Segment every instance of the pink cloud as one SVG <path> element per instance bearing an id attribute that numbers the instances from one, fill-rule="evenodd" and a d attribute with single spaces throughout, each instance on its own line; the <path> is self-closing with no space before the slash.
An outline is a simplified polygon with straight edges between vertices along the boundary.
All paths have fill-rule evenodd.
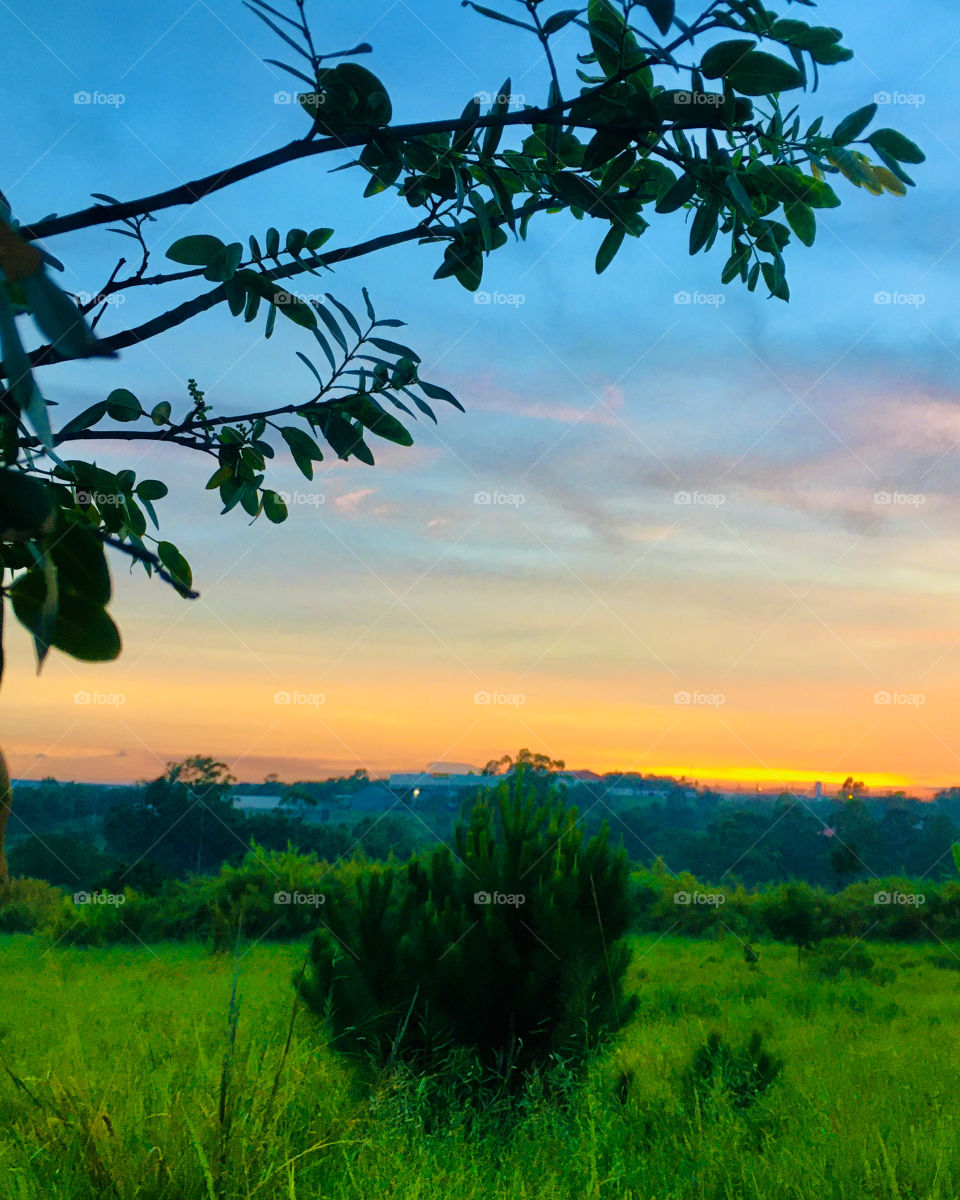
<path id="1" fill-rule="evenodd" d="M 375 489 L 371 488 L 364 488 L 352 492 L 346 493 L 338 497 L 333 500 L 334 507 L 340 511 L 349 512 L 355 511 L 366 497 L 374 494 Z"/>

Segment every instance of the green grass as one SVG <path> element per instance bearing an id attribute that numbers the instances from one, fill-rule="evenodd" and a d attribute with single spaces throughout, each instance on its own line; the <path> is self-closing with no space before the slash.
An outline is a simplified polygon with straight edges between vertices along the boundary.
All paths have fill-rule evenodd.
<path id="1" fill-rule="evenodd" d="M 61 949 L 29 935 L 0 937 L 0 1197 L 16 1200 L 131 1200 L 325 1200 L 609 1197 L 619 1200 L 871 1200 L 953 1200 L 960 1192 L 960 1101 L 957 1084 L 958 973 L 933 964 L 943 947 L 870 946 L 882 969 L 876 976 L 817 975 L 788 947 L 764 946 L 756 968 L 746 965 L 738 941 L 637 938 L 631 982 L 641 999 L 637 1017 L 565 1102 L 536 1093 L 477 1112 L 444 1100 L 440 1081 L 417 1081 L 347 1066 L 327 1048 L 315 1020 L 299 1010 L 286 1052 L 293 994 L 289 979 L 303 957 L 300 946 L 258 944 L 236 962 L 193 945 Z M 694 1052 L 713 1028 L 738 1045 L 756 1028 L 785 1063 L 783 1074 L 758 1101 L 740 1112 L 723 1096 L 690 1106 L 680 1080 Z M 235 966 L 239 974 L 239 1010 L 232 1048 L 228 1014 Z"/>

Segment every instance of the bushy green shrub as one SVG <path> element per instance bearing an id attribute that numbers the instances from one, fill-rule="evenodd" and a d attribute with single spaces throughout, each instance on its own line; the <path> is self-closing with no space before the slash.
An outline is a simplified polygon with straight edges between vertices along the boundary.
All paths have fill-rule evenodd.
<path id="1" fill-rule="evenodd" d="M 603 1034 L 618 1028 L 634 1009 L 622 987 L 629 954 L 624 938 L 632 920 L 627 858 L 610 847 L 606 828 L 587 842 L 575 812 L 554 798 L 542 803 L 530 796 L 521 771 L 475 805 L 468 820 L 456 828 L 453 851 L 445 845 L 415 856 L 406 864 L 358 872 L 353 888 L 332 896 L 324 911 L 325 926 L 311 942 L 308 972 L 299 984 L 312 1009 L 326 1016 L 341 1047 L 370 1052 L 379 1063 L 398 1057 L 427 1068 L 457 1046 L 475 1050 L 485 1068 L 512 1079 L 556 1059 L 580 1061 Z"/>
<path id="2" fill-rule="evenodd" d="M 64 903 L 64 894 L 62 890 L 43 880 L 30 878 L 13 878 L 0 887 L 0 932 L 36 932 L 53 929 L 59 923 Z"/>
<path id="3" fill-rule="evenodd" d="M 722 1096 L 727 1097 L 734 1108 L 740 1110 L 748 1108 L 768 1090 L 782 1072 L 784 1064 L 780 1056 L 765 1049 L 761 1032 L 755 1029 L 747 1041 L 736 1047 L 732 1046 L 715 1030 L 710 1033 L 704 1043 L 698 1047 L 682 1076 L 682 1089 L 687 1104 L 692 1108 L 702 1108 L 710 1101 Z"/>

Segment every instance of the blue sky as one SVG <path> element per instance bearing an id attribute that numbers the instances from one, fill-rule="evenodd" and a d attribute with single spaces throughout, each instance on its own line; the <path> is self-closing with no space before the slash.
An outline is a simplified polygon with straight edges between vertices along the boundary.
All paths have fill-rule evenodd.
<path id="1" fill-rule="evenodd" d="M 479 762 L 522 744 L 577 760 L 577 765 L 793 773 L 804 769 L 944 780 L 957 774 L 950 719 L 956 704 L 957 464 L 957 103 L 960 9 L 930 2 L 921 21 L 906 21 L 902 5 L 825 0 L 819 19 L 842 28 L 857 59 L 826 73 L 820 94 L 801 97 L 802 112 L 834 122 L 880 93 L 891 97 L 877 118 L 911 135 L 929 154 L 909 199 L 877 198 L 839 183 L 844 207 L 822 215 L 816 247 L 790 246 L 791 305 L 719 285 L 720 253 L 689 259 L 682 213 L 659 219 L 597 279 L 592 262 L 604 228 L 549 216 L 488 262 L 482 289 L 518 302 L 480 304 L 453 281 L 434 282 L 438 248 L 409 246 L 340 269 L 322 285 L 353 305 L 366 283 L 381 314 L 405 317 L 428 378 L 452 387 L 468 409 L 417 427 L 412 451 L 385 446 L 376 468 L 329 462 L 310 486 L 281 462 L 276 486 L 324 498 L 298 507 L 282 529 L 217 515 L 201 463 L 151 450 L 136 468 L 179 485 L 162 507 L 164 531 L 188 553 L 205 598 L 193 607 L 117 566 L 116 612 L 127 642 L 119 664 L 93 668 L 58 660 L 35 679 L 26 640 L 14 634 L 0 717 L 16 771 L 104 778 L 148 774 L 165 759 L 200 750 L 228 758 L 253 779 L 267 769 L 304 775 L 365 762 L 373 771 L 446 758 Z M 85 206 L 92 190 L 127 198 L 161 189 L 268 149 L 302 132 L 303 113 L 274 99 L 296 84 L 259 60 L 283 55 L 279 42 L 238 2 L 103 4 L 37 8 L 15 0 L 0 7 L 7 66 L 0 90 L 15 120 L 2 187 L 22 221 Z M 376 52 L 363 61 L 387 82 L 398 120 L 457 113 L 475 91 L 494 91 L 508 73 L 529 103 L 545 99 L 545 71 L 524 38 L 453 3 L 315 5 L 320 40 L 333 49 L 369 39 Z M 308 396 L 312 381 L 293 353 L 308 346 L 291 325 L 268 342 L 218 311 L 113 362 L 48 368 L 43 386 L 67 416 L 122 385 L 149 403 L 182 402 L 190 375 L 225 412 Z M 411 210 L 390 195 L 361 201 L 363 179 L 305 162 L 239 185 L 150 226 L 157 266 L 174 238 L 199 231 L 243 241 L 267 228 L 333 226 L 336 246 L 402 227 Z M 97 230 L 54 240 L 72 288 L 95 291 L 126 246 Z M 154 313 L 162 297 L 146 288 L 105 317 L 105 329 L 122 328 Z M 276 692 L 324 695 L 323 703 L 278 710 Z M 724 694 L 723 705 L 684 707 L 676 693 Z M 876 705 L 876 692 L 924 696 L 923 704 Z M 523 703 L 476 705 L 477 691 L 523 697 Z M 524 498 L 516 504 L 476 505 L 483 490 Z M 677 492 L 723 497 L 723 504 L 677 504 Z M 878 506 L 881 491 L 923 497 L 922 502 Z M 76 92 L 123 97 L 123 103 L 75 104 Z M 124 696 L 121 703 L 77 705 L 76 694 Z M 129 466 L 140 453 L 104 451 L 103 462 Z M 877 293 L 923 300 L 878 305 Z M 676 303 L 677 292 L 723 302 Z"/>

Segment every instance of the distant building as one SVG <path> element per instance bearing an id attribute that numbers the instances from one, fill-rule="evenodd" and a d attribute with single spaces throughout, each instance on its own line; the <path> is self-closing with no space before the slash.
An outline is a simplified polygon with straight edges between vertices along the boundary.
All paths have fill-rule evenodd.
<path id="1" fill-rule="evenodd" d="M 277 810 L 281 804 L 283 797 L 279 794 L 266 794 L 238 795 L 234 794 L 232 798 L 233 806 L 237 811 L 254 814 L 258 814 Z"/>

